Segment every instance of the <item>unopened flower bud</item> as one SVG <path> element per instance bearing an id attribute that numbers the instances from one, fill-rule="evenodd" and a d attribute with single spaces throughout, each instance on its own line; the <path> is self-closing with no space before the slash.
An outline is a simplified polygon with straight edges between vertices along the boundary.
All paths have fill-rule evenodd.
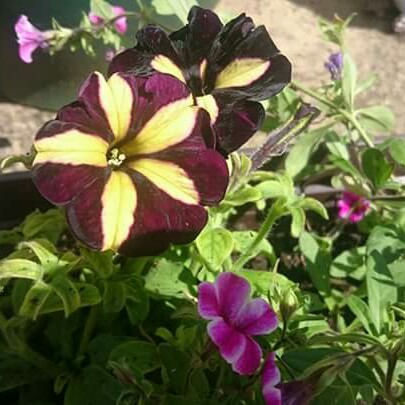
<path id="1" fill-rule="evenodd" d="M 298 308 L 299 304 L 298 298 L 293 290 L 288 290 L 285 294 L 280 303 L 280 310 L 282 319 L 284 323 L 287 322 Z"/>

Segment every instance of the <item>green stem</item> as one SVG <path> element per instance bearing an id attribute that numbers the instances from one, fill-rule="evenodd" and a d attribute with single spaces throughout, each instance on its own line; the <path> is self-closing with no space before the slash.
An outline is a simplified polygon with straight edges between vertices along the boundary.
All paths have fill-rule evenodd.
<path id="1" fill-rule="evenodd" d="M 392 404 L 396 404 L 396 400 L 392 392 L 392 385 L 394 373 L 396 366 L 396 365 L 398 358 L 396 354 L 391 354 L 388 359 L 387 371 L 386 375 L 385 384 L 385 389 L 387 398 Z"/>
<path id="2" fill-rule="evenodd" d="M 250 245 L 234 264 L 234 271 L 240 271 L 246 263 L 251 257 L 251 254 L 268 235 L 272 228 L 276 220 L 285 213 L 285 208 L 283 203 L 278 199 L 272 206 L 269 211 L 267 215 L 256 236 Z"/>
<path id="3" fill-rule="evenodd" d="M 295 89 L 315 99 L 325 105 L 334 110 L 340 114 L 356 129 L 366 145 L 370 147 L 374 147 L 374 145 L 370 138 L 355 116 L 349 112 L 337 106 L 332 102 L 319 95 L 316 91 L 312 90 L 297 82 L 293 82 L 291 86 Z"/>
<path id="4" fill-rule="evenodd" d="M 77 354 L 77 358 L 84 355 L 86 351 L 96 322 L 98 310 L 98 306 L 96 305 L 91 307 L 88 314 L 84 328 Z"/>

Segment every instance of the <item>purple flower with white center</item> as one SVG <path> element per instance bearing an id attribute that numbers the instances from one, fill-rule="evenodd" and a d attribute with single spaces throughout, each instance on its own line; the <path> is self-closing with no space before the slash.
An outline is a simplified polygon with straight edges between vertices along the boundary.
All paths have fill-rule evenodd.
<path id="1" fill-rule="evenodd" d="M 343 67 L 343 54 L 340 52 L 336 53 L 332 53 L 329 57 L 328 61 L 324 63 L 326 68 L 330 73 L 331 75 L 331 79 L 335 81 L 341 79 Z"/>
<path id="2" fill-rule="evenodd" d="M 370 201 L 365 198 L 352 192 L 344 191 L 341 199 L 337 202 L 338 210 L 338 216 L 342 219 L 348 220 L 348 222 L 353 223 L 357 223 L 361 221 L 364 217 L 369 209 L 370 205 Z"/>
<path id="3" fill-rule="evenodd" d="M 275 386 L 280 383 L 281 378 L 279 370 L 275 362 L 275 353 L 271 353 L 267 356 L 262 372 L 262 390 L 263 396 L 265 400 L 266 405 L 281 405 L 282 403 L 281 390 Z"/>
<path id="4" fill-rule="evenodd" d="M 125 16 L 121 18 L 116 19 L 114 23 L 114 27 L 117 32 L 121 34 L 125 34 L 127 30 L 127 20 Z M 92 12 L 90 12 L 88 16 L 91 23 L 92 24 L 96 26 L 101 25 L 105 20 L 103 17 L 99 16 Z M 112 11 L 115 17 L 117 17 L 126 13 L 126 11 L 123 7 L 117 6 L 112 6 Z"/>
<path id="5" fill-rule="evenodd" d="M 22 14 L 17 21 L 14 27 L 17 37 L 17 41 L 19 45 L 19 56 L 22 61 L 26 63 L 32 63 L 32 54 L 38 47 L 45 48 L 49 47 L 48 41 L 50 37 L 49 35 L 49 31 L 41 31 L 31 24 L 27 16 Z"/>
<path id="6" fill-rule="evenodd" d="M 204 282 L 199 285 L 198 311 L 201 317 L 210 321 L 208 325 L 208 333 L 211 339 L 218 348 L 221 355 L 232 367 L 235 372 L 244 375 L 253 374 L 259 366 L 262 355 L 262 351 L 259 345 L 252 337 L 269 333 L 276 329 L 278 323 L 277 316 L 266 301 L 260 298 L 250 299 L 251 288 L 247 280 L 232 273 L 226 272 L 220 274 L 214 283 Z"/>

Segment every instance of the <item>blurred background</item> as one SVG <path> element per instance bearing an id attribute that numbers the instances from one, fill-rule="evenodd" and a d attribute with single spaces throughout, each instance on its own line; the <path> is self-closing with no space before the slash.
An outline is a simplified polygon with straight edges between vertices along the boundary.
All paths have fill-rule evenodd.
<path id="1" fill-rule="evenodd" d="M 347 48 L 357 64 L 361 76 L 378 75 L 379 81 L 366 96 L 368 103 L 384 104 L 393 110 L 396 116 L 395 133 L 405 134 L 405 68 L 404 64 L 405 50 L 405 33 L 394 32 L 394 22 L 397 18 L 397 31 L 401 29 L 400 12 L 397 6 L 405 6 L 403 0 L 399 0 L 396 7 L 394 0 L 221 0 L 207 2 L 222 15 L 229 17 L 245 12 L 252 17 L 257 24 L 265 24 L 278 47 L 292 61 L 294 78 L 309 85 L 318 86 L 330 80 L 329 72 L 323 66 L 330 53 L 338 50 L 323 40 L 318 24 L 319 17 L 331 19 L 336 15 L 345 18 L 356 12 L 355 17 L 347 31 Z M 52 57 L 38 50 L 34 55 L 34 63 L 26 64 L 19 59 L 14 25 L 19 15 L 26 14 L 32 23 L 42 30 L 49 29 L 53 16 L 63 25 L 70 27 L 77 25 L 83 13 L 89 10 L 89 0 L 74 0 L 66 2 L 50 0 L 0 0 L 0 22 L 1 26 L 0 47 L 0 136 L 0 157 L 13 153 L 24 153 L 28 151 L 36 131 L 45 121 L 53 116 L 52 111 L 73 99 L 79 84 L 92 69 L 105 71 L 107 64 L 105 60 L 105 49 L 101 43 L 97 57 L 93 58 L 80 51 L 73 54 L 66 49 Z M 128 10 L 135 9 L 136 0 L 118 1 L 111 2 L 123 6 Z M 127 43 L 131 44 L 137 27 L 129 20 L 129 29 L 127 33 Z M 179 23 L 173 20 L 173 26 Z"/>

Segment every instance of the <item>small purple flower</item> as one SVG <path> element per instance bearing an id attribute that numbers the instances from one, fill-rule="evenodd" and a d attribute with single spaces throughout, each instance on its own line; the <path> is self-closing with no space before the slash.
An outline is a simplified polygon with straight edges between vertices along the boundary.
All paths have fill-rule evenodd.
<path id="1" fill-rule="evenodd" d="M 367 212 L 370 206 L 370 201 L 365 198 L 352 192 L 344 191 L 341 199 L 337 202 L 338 210 L 338 216 L 342 219 L 348 220 L 351 223 L 355 223 L 359 222 L 363 219 Z"/>
<path id="2" fill-rule="evenodd" d="M 121 17 L 123 18 L 118 18 L 114 23 L 114 27 L 117 32 L 121 34 L 125 34 L 127 30 L 127 20 L 125 16 Z M 105 20 L 103 17 L 99 16 L 92 12 L 90 12 L 88 16 L 91 23 L 92 24 L 96 26 L 101 25 Z M 114 15 L 117 17 L 126 13 L 126 11 L 123 7 L 117 6 L 112 6 L 112 10 Z"/>
<path id="3" fill-rule="evenodd" d="M 198 312 L 205 319 L 210 320 L 208 327 L 208 333 L 211 339 L 218 348 L 221 355 L 232 367 L 235 372 L 244 375 L 253 374 L 259 366 L 262 355 L 262 351 L 259 345 L 251 336 L 268 334 L 276 329 L 278 322 L 276 314 L 265 300 L 260 298 L 250 299 L 250 285 L 245 279 L 229 272 L 220 274 L 214 283 L 204 282 L 199 285 Z"/>
<path id="4" fill-rule="evenodd" d="M 331 75 L 331 79 L 336 81 L 337 80 L 341 79 L 342 72 L 343 68 L 343 54 L 340 52 L 336 53 L 332 53 L 329 57 L 328 61 L 324 63 L 326 68 L 330 73 Z"/>
<path id="5" fill-rule="evenodd" d="M 39 47 L 43 48 L 47 48 L 48 44 L 49 36 L 47 32 L 43 32 L 39 30 L 33 25 L 30 22 L 26 15 L 20 15 L 14 27 L 17 37 L 17 41 L 19 45 L 19 55 L 20 59 L 26 63 L 32 63 L 32 55 L 35 50 Z"/>
<path id="6" fill-rule="evenodd" d="M 271 353 L 267 356 L 262 372 L 262 390 L 263 396 L 265 400 L 266 405 L 282 405 L 281 398 L 281 390 L 275 386 L 280 383 L 281 378 L 279 370 L 275 362 L 275 353 Z"/>

